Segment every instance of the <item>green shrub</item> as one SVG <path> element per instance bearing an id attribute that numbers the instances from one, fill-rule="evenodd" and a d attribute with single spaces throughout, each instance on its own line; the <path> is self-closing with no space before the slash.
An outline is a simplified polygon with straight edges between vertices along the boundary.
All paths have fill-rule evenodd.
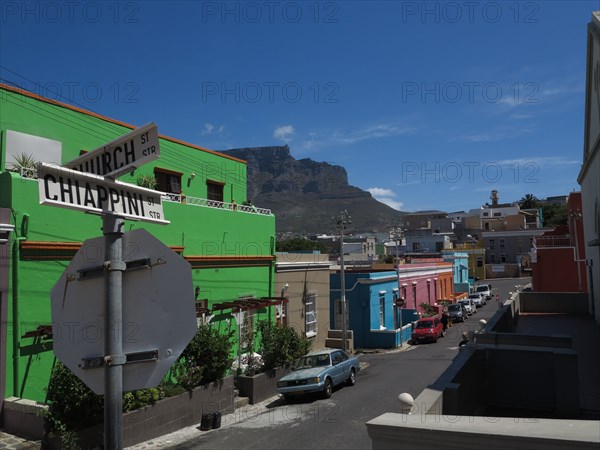
<path id="1" fill-rule="evenodd" d="M 311 341 L 305 337 L 300 335 L 294 328 L 271 323 L 267 321 L 262 321 L 258 323 L 258 329 L 261 335 L 261 342 L 259 352 L 261 354 L 264 364 L 264 371 L 278 367 L 291 365 L 295 360 L 309 352 L 311 347 Z"/>
<path id="2" fill-rule="evenodd" d="M 150 189 L 156 189 L 158 182 L 155 176 L 150 174 L 142 174 L 138 176 L 136 181 L 138 186 L 143 187 Z"/>
<path id="3" fill-rule="evenodd" d="M 207 325 L 201 325 L 193 338 L 183 352 L 181 356 L 185 361 L 188 368 L 195 367 L 202 369 L 200 380 L 202 384 L 216 381 L 224 377 L 224 376 L 231 366 L 232 360 L 230 356 L 233 346 L 232 340 L 233 334 L 233 330 L 226 334 L 221 334 L 217 329 Z"/>
<path id="4" fill-rule="evenodd" d="M 431 305 L 427 303 L 423 303 L 420 305 L 423 311 L 423 317 L 430 317 L 438 315 L 438 310 L 436 306 Z"/>
<path id="5" fill-rule="evenodd" d="M 63 447 L 68 449 L 77 447 L 76 431 L 103 422 L 103 396 L 96 395 L 63 364 L 58 362 L 52 371 L 47 391 L 47 401 L 50 407 L 44 416 L 46 427 L 49 437 L 57 436 L 61 438 Z"/>

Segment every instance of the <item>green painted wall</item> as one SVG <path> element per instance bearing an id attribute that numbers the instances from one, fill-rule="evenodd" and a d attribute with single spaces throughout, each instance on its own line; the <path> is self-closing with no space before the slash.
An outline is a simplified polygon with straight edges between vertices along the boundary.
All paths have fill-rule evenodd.
<path id="1" fill-rule="evenodd" d="M 0 87 L 0 128 L 2 148 L 0 155 L 0 207 L 12 209 L 12 222 L 18 230 L 10 236 L 13 241 L 18 236 L 23 216 L 29 214 L 28 241 L 61 242 L 79 242 L 102 235 L 100 216 L 39 204 L 37 180 L 25 179 L 17 174 L 5 171 L 6 130 L 18 131 L 62 142 L 62 164 L 78 156 L 81 150 L 92 150 L 130 130 L 126 127 L 59 106 L 8 91 Z M 184 246 L 184 256 L 234 257 L 239 256 L 270 256 L 274 250 L 275 216 L 168 202 L 164 202 L 164 214 L 171 224 L 163 225 L 126 221 L 126 229 L 145 228 L 168 246 Z M 135 183 L 138 173 L 152 173 L 154 166 L 182 173 L 182 190 L 188 196 L 206 198 L 206 179 L 224 182 L 224 202 L 234 198 L 238 204 L 246 200 L 246 167 L 244 163 L 161 138 L 160 159 L 138 169 L 135 174 L 121 177 L 122 181 Z M 19 336 L 51 321 L 49 292 L 69 262 L 68 258 L 45 261 L 19 259 Z M 274 266 L 268 263 L 259 267 L 241 267 L 195 268 L 192 273 L 194 285 L 200 288 L 198 299 L 209 299 L 209 305 L 222 301 L 233 301 L 241 295 L 253 294 L 258 297 L 273 295 Z M 19 384 L 23 390 L 18 395 L 43 402 L 49 373 L 54 360 L 52 352 L 42 352 L 32 357 L 19 357 Z M 14 285 L 9 282 L 8 315 L 1 321 L 7 324 L 6 363 L 7 370 L 5 396 L 13 395 L 12 356 L 12 298 Z M 223 315 L 216 325 L 223 331 L 236 325 L 234 320 L 226 321 Z M 257 313 L 256 319 L 267 319 L 272 312 L 267 309 Z M 21 347 L 33 343 L 33 339 L 19 339 Z M 13 248 L 11 242 L 11 267 L 14 267 Z"/>

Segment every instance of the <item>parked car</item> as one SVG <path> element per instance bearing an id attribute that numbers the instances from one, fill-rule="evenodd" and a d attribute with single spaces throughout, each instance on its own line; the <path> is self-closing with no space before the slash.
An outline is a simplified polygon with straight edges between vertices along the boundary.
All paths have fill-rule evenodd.
<path id="1" fill-rule="evenodd" d="M 475 313 L 476 313 L 476 307 L 472 299 L 468 298 L 467 299 L 463 299 L 458 302 L 459 303 L 463 304 L 469 316 Z"/>
<path id="2" fill-rule="evenodd" d="M 468 298 L 473 300 L 475 307 L 480 307 L 487 303 L 485 295 L 481 293 L 471 293 Z"/>
<path id="3" fill-rule="evenodd" d="M 481 284 L 476 286 L 475 292 L 483 294 L 485 296 L 486 300 L 491 300 L 492 296 L 492 288 L 491 284 Z"/>
<path id="4" fill-rule="evenodd" d="M 332 395 L 333 387 L 345 382 L 349 385 L 354 385 L 356 380 L 355 375 L 361 369 L 357 357 L 351 357 L 343 351 L 338 349 L 327 349 L 309 353 L 297 360 L 290 373 L 281 378 L 277 385 L 277 392 L 282 393 L 286 401 L 293 397 L 311 393 L 321 393 L 326 399 Z"/>
<path id="5" fill-rule="evenodd" d="M 438 338 L 443 335 L 443 325 L 438 317 L 426 317 L 418 320 L 414 328 L 412 335 L 412 340 L 414 344 L 417 344 L 424 341 L 430 341 L 437 342 Z"/>
<path id="6" fill-rule="evenodd" d="M 468 315 L 464 305 L 460 303 L 456 303 L 448 305 L 448 311 L 450 319 L 454 322 L 459 322 L 457 321 L 463 322 L 467 319 Z"/>

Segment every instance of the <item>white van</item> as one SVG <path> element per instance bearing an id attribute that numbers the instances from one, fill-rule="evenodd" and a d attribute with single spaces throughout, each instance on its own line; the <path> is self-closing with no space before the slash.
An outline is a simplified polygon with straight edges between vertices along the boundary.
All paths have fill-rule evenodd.
<path id="1" fill-rule="evenodd" d="M 487 300 L 491 300 L 492 296 L 492 288 L 491 284 L 479 284 L 481 285 L 476 286 L 475 292 L 484 295 Z"/>

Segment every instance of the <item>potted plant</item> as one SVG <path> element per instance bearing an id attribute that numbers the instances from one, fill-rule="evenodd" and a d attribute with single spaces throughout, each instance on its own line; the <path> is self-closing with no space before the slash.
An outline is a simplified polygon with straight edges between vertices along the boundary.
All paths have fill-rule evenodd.
<path id="1" fill-rule="evenodd" d="M 260 321 L 257 326 L 261 339 L 259 350 L 263 363 L 258 371 L 252 370 L 248 373 L 237 376 L 237 384 L 241 396 L 248 397 L 250 405 L 259 402 L 273 395 L 279 378 L 289 372 L 289 368 L 294 361 L 310 351 L 311 341 L 297 332 L 294 328 L 272 323 L 268 321 Z"/>

